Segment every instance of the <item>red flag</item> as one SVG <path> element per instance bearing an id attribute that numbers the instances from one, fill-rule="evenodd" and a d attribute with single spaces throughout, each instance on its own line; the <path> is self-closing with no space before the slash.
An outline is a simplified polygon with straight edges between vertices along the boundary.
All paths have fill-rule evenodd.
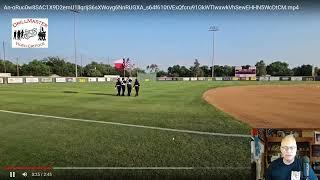
<path id="1" fill-rule="evenodd" d="M 123 59 L 119 59 L 115 61 L 114 62 L 115 68 L 120 71 L 122 71 L 128 68 L 130 68 L 130 62 L 129 58 L 125 59 L 124 57 Z"/>
<path id="2" fill-rule="evenodd" d="M 119 59 L 119 60 L 114 61 L 115 68 L 118 70 L 123 70 L 124 68 L 123 63 L 123 59 Z"/>

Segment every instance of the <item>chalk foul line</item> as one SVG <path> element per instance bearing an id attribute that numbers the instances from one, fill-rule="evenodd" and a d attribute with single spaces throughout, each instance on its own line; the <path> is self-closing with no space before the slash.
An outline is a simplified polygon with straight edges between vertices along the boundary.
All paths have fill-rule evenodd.
<path id="1" fill-rule="evenodd" d="M 231 134 L 221 133 L 207 132 L 188 130 L 179 129 L 165 128 L 158 127 L 139 125 L 132 124 L 120 123 L 114 122 L 100 121 L 85 119 L 73 118 L 63 117 L 48 115 L 35 114 L 29 113 L 19 112 L 4 110 L 0 110 L 0 112 L 5 113 L 15 114 L 20 115 L 31 116 L 36 117 L 40 117 L 56 119 L 72 121 L 77 121 L 81 122 L 94 123 L 105 124 L 122 126 L 139 128 L 150 129 L 156 130 L 167 131 L 183 133 L 193 134 L 208 135 L 215 136 L 234 137 L 239 137 L 248 138 L 252 137 L 250 135 L 242 134 Z"/>

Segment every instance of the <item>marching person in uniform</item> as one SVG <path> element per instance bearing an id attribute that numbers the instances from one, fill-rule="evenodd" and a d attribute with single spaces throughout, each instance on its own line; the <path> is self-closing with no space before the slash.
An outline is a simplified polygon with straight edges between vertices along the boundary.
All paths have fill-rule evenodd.
<path id="1" fill-rule="evenodd" d="M 125 91 L 126 87 L 126 82 L 124 78 L 122 78 L 121 85 L 122 92 L 122 96 L 124 96 Z"/>
<path id="2" fill-rule="evenodd" d="M 135 83 L 134 84 L 136 93 L 135 96 L 138 96 L 139 94 L 139 90 L 140 84 L 138 80 L 139 79 L 135 79 Z"/>
<path id="3" fill-rule="evenodd" d="M 127 84 L 128 94 L 128 96 L 130 96 L 132 88 L 132 80 L 130 77 Z"/>
<path id="4" fill-rule="evenodd" d="M 115 86 L 117 90 L 118 94 L 117 92 L 117 96 L 120 96 L 121 89 L 121 85 L 120 78 L 118 78 Z"/>

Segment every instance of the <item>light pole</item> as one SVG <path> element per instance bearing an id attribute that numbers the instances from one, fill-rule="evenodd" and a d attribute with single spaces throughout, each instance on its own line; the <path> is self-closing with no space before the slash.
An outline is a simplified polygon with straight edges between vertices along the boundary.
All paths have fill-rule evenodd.
<path id="1" fill-rule="evenodd" d="M 81 57 L 81 67 L 80 76 L 82 77 L 83 68 L 82 61 L 82 54 Z"/>
<path id="2" fill-rule="evenodd" d="M 3 58 L 4 56 L 3 60 L 4 68 L 4 73 L 6 73 L 6 69 L 5 56 L 5 43 L 3 40 Z"/>
<path id="3" fill-rule="evenodd" d="M 126 70 L 125 66 L 125 63 L 126 61 L 124 56 L 123 61 L 124 76 L 122 77 L 125 77 L 125 68 Z"/>
<path id="4" fill-rule="evenodd" d="M 19 76 L 19 64 L 18 66 L 19 60 L 17 56 L 16 60 L 16 64 L 17 76 Z"/>
<path id="5" fill-rule="evenodd" d="M 212 31 L 213 33 L 213 49 L 212 52 L 213 50 L 212 59 L 212 79 L 214 76 L 214 32 L 219 30 L 217 26 L 210 26 L 209 31 Z"/>
<path id="6" fill-rule="evenodd" d="M 74 51 L 75 55 L 74 53 L 75 63 L 75 71 L 76 69 L 75 75 L 76 79 L 78 77 L 77 72 L 78 74 L 77 70 L 77 66 L 76 53 L 76 22 L 75 24 L 76 18 L 76 14 L 81 13 L 77 10 L 69 10 L 73 12 L 74 12 Z"/>

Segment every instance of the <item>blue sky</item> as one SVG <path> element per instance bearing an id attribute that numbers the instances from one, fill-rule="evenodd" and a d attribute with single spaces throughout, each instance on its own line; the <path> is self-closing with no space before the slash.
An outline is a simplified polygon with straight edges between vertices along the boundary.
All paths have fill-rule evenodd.
<path id="1" fill-rule="evenodd" d="M 160 68 L 166 70 L 168 66 L 178 64 L 188 66 L 192 65 L 195 58 L 199 60 L 200 64 L 211 66 L 212 56 L 212 33 L 207 30 L 212 25 L 217 25 L 221 31 L 215 32 L 215 64 L 224 65 L 243 65 L 248 64 L 253 65 L 259 60 L 264 60 L 267 64 L 279 60 L 289 63 L 290 67 L 305 64 L 311 64 L 320 65 L 320 53 L 319 49 L 320 41 L 320 13 L 308 11 L 281 12 L 256 12 L 247 13 L 241 12 L 215 13 L 201 13 L 153 12 L 148 13 L 135 12 L 126 13 L 82 12 L 76 16 L 77 46 L 78 64 L 82 55 L 83 64 L 93 60 L 106 63 L 124 57 L 129 57 L 138 66 L 143 68 L 152 63 L 158 64 Z M 18 56 L 21 63 L 26 63 L 33 59 L 41 59 L 48 56 L 60 56 L 74 63 L 73 24 L 73 15 L 70 11 L 58 12 L 52 12 L 40 11 L 36 12 L 24 11 L 2 11 L 0 25 L 0 40 L 6 42 L 6 59 L 14 59 Z M 49 49 L 11 49 L 11 18 L 29 18 L 49 18 Z M 1 59 L 3 56 L 2 45 L 1 47 Z"/>

